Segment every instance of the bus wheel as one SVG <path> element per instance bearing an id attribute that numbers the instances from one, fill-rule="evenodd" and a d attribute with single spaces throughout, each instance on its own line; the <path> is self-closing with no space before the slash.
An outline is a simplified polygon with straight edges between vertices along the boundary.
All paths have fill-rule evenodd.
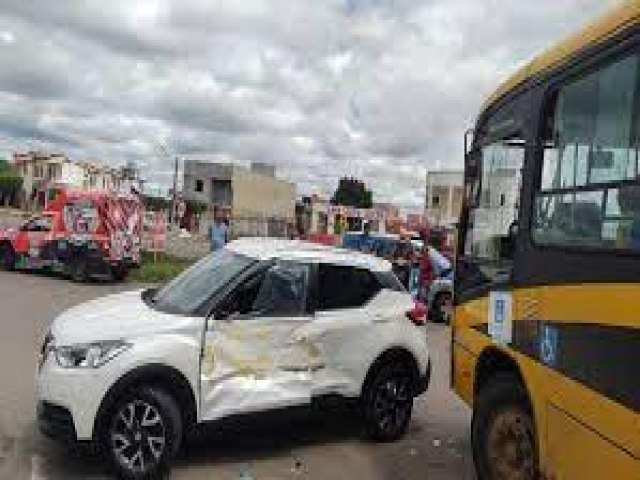
<path id="1" fill-rule="evenodd" d="M 10 271 L 15 268 L 15 264 L 16 256 L 12 246 L 7 244 L 2 244 L 4 245 L 0 245 L 0 267 L 5 270 Z"/>
<path id="2" fill-rule="evenodd" d="M 497 374 L 479 392 L 473 415 L 471 432 L 474 462 L 479 480 L 538 480 L 538 456 L 534 420 L 526 391 L 516 376 L 508 374 Z"/>

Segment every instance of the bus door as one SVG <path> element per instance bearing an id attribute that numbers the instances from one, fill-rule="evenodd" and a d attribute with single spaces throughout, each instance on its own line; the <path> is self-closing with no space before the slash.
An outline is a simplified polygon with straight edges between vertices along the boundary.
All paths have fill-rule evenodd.
<path id="1" fill-rule="evenodd" d="M 456 270 L 456 296 L 458 324 L 467 326 L 490 337 L 497 344 L 509 344 L 512 336 L 513 302 L 511 291 L 511 278 L 518 227 L 518 215 L 522 168 L 525 154 L 524 142 L 519 135 L 511 135 L 506 138 L 498 138 L 474 149 L 468 155 L 465 176 L 465 206 L 463 212 Z"/>

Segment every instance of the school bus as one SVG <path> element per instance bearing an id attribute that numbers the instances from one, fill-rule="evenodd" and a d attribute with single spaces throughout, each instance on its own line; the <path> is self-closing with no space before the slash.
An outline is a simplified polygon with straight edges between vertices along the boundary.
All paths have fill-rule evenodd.
<path id="1" fill-rule="evenodd" d="M 457 248 L 454 317 L 452 323 L 452 385 L 457 394 L 473 408 L 471 431 L 474 462 L 479 479 L 640 479 L 640 0 L 620 4 L 612 12 L 534 59 L 503 84 L 483 106 L 465 152 L 465 192 Z"/>

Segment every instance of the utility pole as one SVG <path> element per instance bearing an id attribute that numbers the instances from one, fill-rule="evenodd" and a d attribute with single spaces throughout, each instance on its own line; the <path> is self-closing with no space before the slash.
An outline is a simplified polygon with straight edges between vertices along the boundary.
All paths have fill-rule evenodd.
<path id="1" fill-rule="evenodd" d="M 178 165 L 178 156 L 175 156 L 174 162 L 174 166 L 173 185 L 172 194 L 171 209 L 169 215 L 169 223 L 172 224 L 174 217 L 176 209 L 177 189 Z"/>

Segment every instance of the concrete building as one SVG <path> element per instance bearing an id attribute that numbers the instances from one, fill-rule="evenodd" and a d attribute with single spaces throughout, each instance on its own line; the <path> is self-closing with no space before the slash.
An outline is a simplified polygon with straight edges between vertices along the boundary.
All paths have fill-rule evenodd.
<path id="1" fill-rule="evenodd" d="M 462 171 L 452 170 L 427 171 L 426 181 L 425 216 L 430 225 L 437 226 L 452 226 L 458 222 L 464 191 L 464 176 Z"/>
<path id="2" fill-rule="evenodd" d="M 214 163 L 203 161 L 186 159 L 184 163 L 183 186 L 183 195 L 186 200 L 193 200 L 206 203 L 212 207 L 217 206 L 229 212 L 233 236 L 286 236 L 295 223 L 295 204 L 296 190 L 294 185 L 275 176 L 275 168 L 265 164 L 253 164 L 249 167 L 228 163 Z"/>
<path id="3" fill-rule="evenodd" d="M 14 153 L 12 159 L 13 168 L 21 175 L 23 180 L 22 189 L 22 202 L 30 205 L 38 204 L 44 206 L 46 191 L 49 187 L 58 186 L 83 187 L 86 179 L 86 173 L 83 167 L 70 161 L 64 153 L 34 152 Z"/>
<path id="4" fill-rule="evenodd" d="M 88 188 L 118 191 L 124 193 L 131 193 L 132 187 L 140 193 L 142 186 L 142 181 L 138 170 L 130 164 L 119 169 L 106 166 L 98 161 L 73 162 L 65 154 L 35 151 L 23 153 L 13 153 L 12 160 L 13 167 L 21 176 L 23 180 L 22 192 L 23 204 L 44 206 L 47 189 L 54 187 Z"/>

